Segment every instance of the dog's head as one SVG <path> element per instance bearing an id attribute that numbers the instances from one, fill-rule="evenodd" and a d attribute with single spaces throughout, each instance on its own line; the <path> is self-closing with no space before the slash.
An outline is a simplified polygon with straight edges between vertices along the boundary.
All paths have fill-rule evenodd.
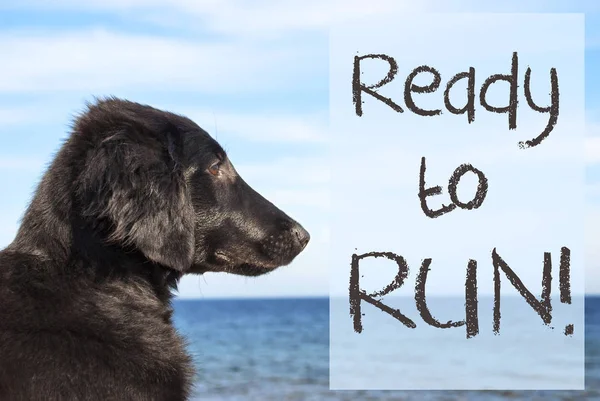
<path id="1" fill-rule="evenodd" d="M 71 142 L 84 155 L 76 183 L 76 204 L 86 221 L 97 221 L 97 226 L 105 227 L 107 242 L 126 248 L 135 248 L 151 261 L 182 273 L 203 273 L 209 271 L 221 271 L 243 275 L 260 275 L 291 262 L 306 246 L 311 236 L 303 227 L 251 188 L 238 174 L 222 147 L 195 123 L 184 117 L 135 103 L 112 98 L 94 104 L 76 121 Z"/>

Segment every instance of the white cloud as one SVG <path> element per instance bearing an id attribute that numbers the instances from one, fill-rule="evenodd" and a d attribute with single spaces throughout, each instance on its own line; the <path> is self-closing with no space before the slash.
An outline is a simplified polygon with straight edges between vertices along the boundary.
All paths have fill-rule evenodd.
<path id="1" fill-rule="evenodd" d="M 358 17 L 363 17 L 392 10 L 408 9 L 409 1 L 371 0 L 367 8 L 363 1 L 351 0 L 292 0 L 283 2 L 267 1 L 252 2 L 232 1 L 209 2 L 199 7 L 187 9 L 194 14 L 203 16 L 210 29 L 220 33 L 242 35 L 261 35 L 303 30 L 327 30 L 330 24 Z M 189 6 L 192 2 L 181 2 Z"/>
<path id="2" fill-rule="evenodd" d="M 32 115 L 30 110 L 26 108 L 4 108 L 0 110 L 0 128 L 5 128 L 6 126 L 10 126 L 22 124 L 26 122 L 30 119 Z"/>
<path id="3" fill-rule="evenodd" d="M 93 0 L 89 1 L 63 0 L 48 2 L 37 0 L 27 0 L 17 7 L 28 7 L 77 10 L 97 10 L 114 13 L 151 22 L 158 25 L 165 25 L 175 28 L 206 30 L 230 36 L 256 37 L 261 36 L 278 36 L 286 33 L 309 30 L 328 30 L 329 24 L 354 18 L 402 10 L 417 9 L 413 2 L 405 0 L 371 0 L 366 8 L 364 2 L 357 0 L 317 0 L 259 1 L 249 2 L 241 0 L 205 0 L 201 1 L 189 0 Z"/>
<path id="4" fill-rule="evenodd" d="M 57 91 L 62 92 L 72 90 L 94 93 L 130 88 L 136 89 L 200 91 L 211 93 L 256 93 L 297 87 L 300 83 L 311 79 L 317 68 L 312 62 L 297 62 L 315 57 L 315 51 L 309 42 L 304 42 L 293 46 L 271 46 L 240 42 L 205 42 L 109 32 L 103 29 L 88 30 L 55 33 L 43 32 L 5 32 L 0 35 L 0 52 L 3 56 L 3 61 L 0 65 L 0 92 L 22 93 L 27 92 L 33 93 Z"/>
<path id="5" fill-rule="evenodd" d="M 312 217 L 317 213 L 326 211 L 330 206 L 330 167 L 325 158 L 311 157 L 298 157 L 267 161 L 263 163 L 243 164 L 238 165 L 233 161 L 240 176 L 259 193 L 280 208 L 293 210 L 300 213 L 308 211 Z"/>
<path id="6" fill-rule="evenodd" d="M 600 247 L 598 243 L 598 238 L 600 238 L 600 207 L 597 205 L 588 205 L 586 212 L 585 237 L 586 265 L 586 291 L 592 293 L 600 293 Z M 594 189 L 598 192 L 597 184 Z"/>
<path id="7" fill-rule="evenodd" d="M 266 183 L 275 182 L 282 185 L 288 184 L 295 187 L 304 185 L 327 184 L 330 182 L 330 167 L 325 159 L 313 157 L 289 157 L 267 163 L 255 164 L 235 164 L 235 168 L 244 179 L 249 182 L 262 182 Z"/>
<path id="8" fill-rule="evenodd" d="M 595 164 L 600 163 L 600 124 L 596 123 L 588 123 L 586 127 L 586 133 L 585 156 L 585 160 L 587 164 Z"/>
<path id="9" fill-rule="evenodd" d="M 0 107 L 0 130 L 10 127 L 21 126 L 33 124 L 63 123 L 66 125 L 77 110 L 72 108 L 64 107 L 60 107 L 54 102 L 49 100 L 45 102 L 39 101 L 34 102 L 19 106 Z"/>
<path id="10" fill-rule="evenodd" d="M 427 0 L 428 8 L 437 10 L 441 12 L 487 12 L 520 13 L 518 12 L 531 13 L 535 12 L 544 13 L 564 13 L 583 12 L 585 11 L 590 12 L 598 10 L 598 2 L 594 0 L 574 0 L 567 2 L 560 0 L 508 0 L 501 2 L 474 0 L 449 1 L 445 0 Z"/>
<path id="11" fill-rule="evenodd" d="M 322 209 L 328 209 L 330 205 L 330 198 L 329 191 L 325 189 L 308 189 L 300 190 L 279 189 L 275 190 L 267 191 L 262 194 L 273 203 L 280 207 L 291 206 L 297 206 L 314 207 Z"/>
<path id="12" fill-rule="evenodd" d="M 590 203 L 590 207 L 594 207 L 598 205 L 597 200 L 600 199 L 600 182 L 594 182 L 590 183 L 587 183 L 585 187 L 586 194 L 587 198 Z M 591 201 L 596 199 L 596 202 Z M 600 213 L 599 211 L 599 215 L 600 217 Z"/>
<path id="13" fill-rule="evenodd" d="M 164 105 L 154 102 L 149 102 L 152 106 L 186 116 L 196 122 L 203 128 L 219 139 L 237 138 L 258 142 L 280 143 L 285 142 L 308 143 L 319 145 L 328 142 L 328 125 L 327 116 L 322 113 L 297 113 L 293 114 L 277 112 L 258 111 L 254 113 L 241 113 L 229 111 L 216 111 L 212 112 L 191 108 L 189 103 Z M 83 107 L 83 102 L 73 104 L 63 101 L 58 103 L 49 98 L 45 102 L 37 101 L 18 106 L 0 108 L 0 135 L 6 127 L 37 125 L 46 125 L 50 123 L 62 123 L 61 134 L 68 130 L 68 125 Z M 142 98 L 130 98 L 130 100 L 146 103 Z M 286 162 L 286 166 L 295 163 L 295 159 L 291 159 Z"/>
<path id="14" fill-rule="evenodd" d="M 458 2 L 451 2 L 439 0 L 427 0 L 416 2 L 405 0 L 370 0 L 367 7 L 361 0 L 289 0 L 284 2 L 272 0 L 261 0 L 250 2 L 239 0 L 92 0 L 85 1 L 73 0 L 23 0 L 15 4 L 2 4 L 2 8 L 26 8 L 95 11 L 110 12 L 131 20 L 145 21 L 156 25 L 179 29 L 215 32 L 229 36 L 258 37 L 271 36 L 275 37 L 299 31 L 326 31 L 331 24 L 359 17 L 404 12 L 505 12 L 593 12 L 599 9 L 598 3 L 591 0 L 574 0 L 567 3 L 556 0 L 510 0 L 500 3 L 465 0 Z"/>
<path id="15" fill-rule="evenodd" d="M 592 138 L 586 138 L 585 157 L 586 163 L 591 164 L 595 164 L 600 162 L 600 137 L 596 137 Z"/>
<path id="16" fill-rule="evenodd" d="M 41 158 L 22 156 L 0 156 L 0 170 L 7 170 L 23 172 L 25 171 L 30 172 L 41 172 L 46 169 L 47 160 L 41 159 Z"/>
<path id="17" fill-rule="evenodd" d="M 307 114 L 297 113 L 293 115 L 288 115 L 272 113 L 266 114 L 264 112 L 249 114 L 226 112 L 214 112 L 177 110 L 176 113 L 185 115 L 205 128 L 215 126 L 215 130 L 208 130 L 218 134 L 231 135 L 250 140 L 264 142 L 313 142 L 322 143 L 327 141 L 328 127 L 326 117 L 319 114 Z"/>

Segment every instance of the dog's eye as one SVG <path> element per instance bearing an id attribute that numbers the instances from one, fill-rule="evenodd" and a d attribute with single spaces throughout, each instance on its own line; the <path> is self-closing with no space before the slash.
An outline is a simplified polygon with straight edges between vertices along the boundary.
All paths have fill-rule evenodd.
<path id="1" fill-rule="evenodd" d="M 210 173 L 215 176 L 217 176 L 220 174 L 220 170 L 222 163 L 223 162 L 219 161 L 214 163 L 208 168 L 209 173 Z"/>

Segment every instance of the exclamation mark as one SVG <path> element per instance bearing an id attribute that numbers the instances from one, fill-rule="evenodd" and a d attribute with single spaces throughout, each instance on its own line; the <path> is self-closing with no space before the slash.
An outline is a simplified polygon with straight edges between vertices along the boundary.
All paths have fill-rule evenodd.
<path id="1" fill-rule="evenodd" d="M 562 247 L 561 249 L 560 270 L 559 274 L 560 296 L 560 302 L 566 304 L 571 304 L 571 295 L 570 272 L 570 250 L 566 247 Z M 573 335 L 574 329 L 573 324 L 567 324 L 563 333 L 567 336 Z"/>

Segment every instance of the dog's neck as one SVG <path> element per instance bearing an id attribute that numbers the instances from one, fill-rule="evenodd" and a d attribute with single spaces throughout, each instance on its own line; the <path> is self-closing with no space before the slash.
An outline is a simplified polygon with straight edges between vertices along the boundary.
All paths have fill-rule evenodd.
<path id="1" fill-rule="evenodd" d="M 107 243 L 106 239 L 107 223 L 99 222 L 90 223 L 81 218 L 73 217 L 73 204 L 70 194 L 65 194 L 62 202 L 54 203 L 54 209 L 48 209 L 48 202 L 44 202 L 52 190 L 52 196 L 56 199 L 62 192 L 52 183 L 61 178 L 45 175 L 40 184 L 37 192 L 26 212 L 14 241 L 7 249 L 28 254 L 49 262 L 48 265 L 77 270 L 94 281 L 140 279 L 148 284 L 161 302 L 168 306 L 172 297 L 171 291 L 176 290 L 181 274 L 166 267 L 150 261 L 141 253 L 135 249 L 128 249 Z"/>

